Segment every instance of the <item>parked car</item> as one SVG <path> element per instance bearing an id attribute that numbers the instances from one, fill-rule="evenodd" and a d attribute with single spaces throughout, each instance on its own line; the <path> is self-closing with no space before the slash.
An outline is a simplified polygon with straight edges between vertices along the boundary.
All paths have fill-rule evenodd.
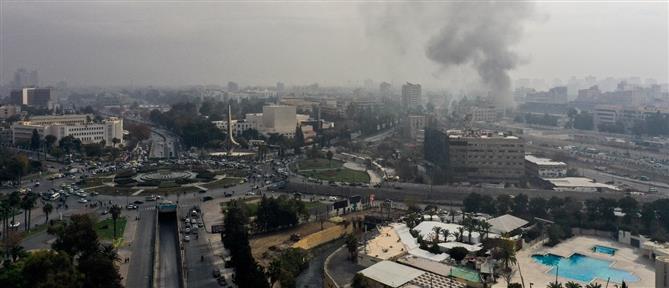
<path id="1" fill-rule="evenodd" d="M 190 241 L 190 236 L 189 235 L 185 235 L 183 239 L 183 241 L 188 242 Z"/>

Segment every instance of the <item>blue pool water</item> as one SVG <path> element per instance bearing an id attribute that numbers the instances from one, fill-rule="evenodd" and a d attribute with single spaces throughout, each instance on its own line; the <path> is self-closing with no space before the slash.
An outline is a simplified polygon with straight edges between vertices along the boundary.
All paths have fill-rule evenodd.
<path id="1" fill-rule="evenodd" d="M 637 276 L 624 270 L 617 269 L 610 267 L 612 261 L 602 260 L 576 253 L 567 258 L 565 258 L 554 254 L 534 255 L 532 257 L 535 261 L 541 264 L 552 267 L 547 273 L 554 275 L 559 272 L 559 276 L 588 283 L 596 278 L 606 281 L 610 277 L 612 282 L 620 283 L 624 280 L 626 282 L 634 282 L 640 280 Z"/>
<path id="2" fill-rule="evenodd" d="M 613 256 L 617 250 L 616 248 L 607 247 L 607 246 L 596 245 L 593 247 L 593 251 L 596 252 L 606 254 Z"/>

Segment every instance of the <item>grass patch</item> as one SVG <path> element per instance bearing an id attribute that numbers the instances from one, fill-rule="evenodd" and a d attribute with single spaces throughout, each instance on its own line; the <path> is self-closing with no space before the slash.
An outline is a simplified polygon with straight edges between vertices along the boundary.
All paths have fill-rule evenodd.
<path id="1" fill-rule="evenodd" d="M 319 207 L 325 206 L 326 205 L 318 201 L 307 202 L 305 201 L 304 203 L 307 210 L 308 210 Z"/>
<path id="2" fill-rule="evenodd" d="M 125 196 L 134 193 L 139 190 L 139 189 L 128 187 L 118 187 L 104 186 L 100 186 L 102 187 L 92 188 L 94 189 L 89 189 L 88 192 L 95 192 L 106 195 L 121 195 Z"/>
<path id="3" fill-rule="evenodd" d="M 97 223 L 95 229 L 96 227 L 96 232 L 101 239 L 112 240 L 113 236 L 113 221 L 110 217 Z M 117 239 L 122 238 L 123 234 L 127 221 L 125 217 L 121 217 L 117 219 L 116 230 Z"/>
<path id="4" fill-rule="evenodd" d="M 231 177 L 227 177 L 213 182 L 199 185 L 208 189 L 213 189 L 229 187 L 235 186 L 239 184 L 242 179 L 242 178 Z"/>
<path id="5" fill-rule="evenodd" d="M 353 183 L 369 183 L 370 179 L 368 174 L 362 171 L 358 171 L 346 168 L 342 168 L 340 169 L 331 170 L 311 171 L 301 171 L 301 174 L 305 176 L 326 181 L 344 182 Z"/>
<path id="6" fill-rule="evenodd" d="M 321 158 L 315 159 L 307 159 L 303 160 L 298 163 L 299 169 L 300 171 L 304 170 L 321 169 L 333 169 L 340 168 L 343 164 L 343 162 L 336 160 L 329 161 L 329 160 Z"/>
<path id="7" fill-rule="evenodd" d="M 161 195 L 181 193 L 191 193 L 200 191 L 200 189 L 196 187 L 192 186 L 186 186 L 182 187 L 172 187 L 160 188 L 145 190 L 145 192 L 153 194 L 161 194 Z"/>
<path id="8" fill-rule="evenodd" d="M 24 240 L 25 239 L 31 237 L 35 235 L 43 232 L 47 230 L 48 226 L 47 224 L 41 224 L 34 227 L 27 232 L 28 233 L 24 232 L 22 236 Z"/>

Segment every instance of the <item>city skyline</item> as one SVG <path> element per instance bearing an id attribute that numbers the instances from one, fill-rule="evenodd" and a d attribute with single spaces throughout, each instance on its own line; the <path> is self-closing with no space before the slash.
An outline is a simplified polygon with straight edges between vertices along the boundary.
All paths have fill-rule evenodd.
<path id="1" fill-rule="evenodd" d="M 0 31 L 2 55 L 1 83 L 9 82 L 17 68 L 39 71 L 41 82 L 54 84 L 62 79 L 73 85 L 138 85 L 188 85 L 223 84 L 229 81 L 273 85 L 277 80 L 292 85 L 317 82 L 326 85 L 340 85 L 367 78 L 399 84 L 406 81 L 422 83 L 426 88 L 450 87 L 468 89 L 480 85 L 477 73 L 467 64 L 441 67 L 426 56 L 426 44 L 445 25 L 442 13 L 450 11 L 446 4 L 424 4 L 405 9 L 400 1 L 382 4 L 374 2 L 350 3 L 332 1 L 321 5 L 298 2 L 292 5 L 248 3 L 234 5 L 226 2 L 201 2 L 129 3 L 107 2 L 69 4 L 65 2 L 35 3 L 4 2 L 0 5 L 3 20 Z M 570 3 L 533 2 L 523 19 L 520 36 L 508 43 L 510 51 L 518 56 L 518 64 L 508 72 L 512 78 L 568 79 L 571 75 L 655 78 L 662 84 L 668 77 L 667 3 Z M 379 32 L 378 27 L 388 28 L 387 21 L 401 26 Z"/>

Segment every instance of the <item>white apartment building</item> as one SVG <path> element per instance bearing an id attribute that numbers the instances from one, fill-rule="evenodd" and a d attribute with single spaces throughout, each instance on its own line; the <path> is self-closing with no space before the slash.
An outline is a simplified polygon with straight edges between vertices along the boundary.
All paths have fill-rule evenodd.
<path id="1" fill-rule="evenodd" d="M 472 121 L 477 122 L 496 122 L 499 118 L 500 114 L 503 114 L 503 109 L 498 108 L 490 106 L 492 107 L 472 107 Z"/>
<path id="2" fill-rule="evenodd" d="M 57 141 L 64 137 L 71 136 L 79 140 L 84 144 L 98 143 L 104 141 L 106 146 L 112 146 L 114 137 L 123 143 L 123 119 L 112 117 L 106 119 L 99 123 L 89 122 L 87 115 L 59 115 L 57 116 L 35 116 L 31 120 L 14 123 L 11 127 L 12 131 L 12 140 L 14 144 L 29 142 L 32 136 L 33 130 L 36 130 L 42 139 L 47 135 L 52 135 L 56 137 Z"/>
<path id="3" fill-rule="evenodd" d="M 532 155 L 525 155 L 525 163 L 526 171 L 528 175 L 535 176 L 541 178 L 558 178 L 567 176 L 567 164 L 563 162 L 554 161 L 550 159 L 546 158 L 537 157 Z"/>
<path id="4" fill-rule="evenodd" d="M 426 117 L 423 115 L 408 115 L 406 121 L 406 129 L 407 136 L 414 140 L 419 140 L 418 138 L 424 139 L 424 130 L 426 126 Z"/>

